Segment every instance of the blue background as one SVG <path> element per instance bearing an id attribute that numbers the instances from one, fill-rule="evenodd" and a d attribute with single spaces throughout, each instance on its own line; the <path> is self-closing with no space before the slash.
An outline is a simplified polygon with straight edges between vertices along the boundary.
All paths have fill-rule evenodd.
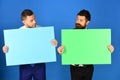
<path id="1" fill-rule="evenodd" d="M 3 30 L 4 29 L 13 29 L 18 28 L 23 25 L 20 18 L 20 15 L 23 10 L 27 8 L 31 9 L 35 13 L 37 22 L 38 24 L 43 26 L 54 25 L 55 30 L 55 34 L 57 41 L 58 39 L 59 44 L 58 46 L 62 45 L 61 44 L 61 29 L 69 29 L 74 28 L 75 23 L 76 19 L 76 15 L 81 9 L 85 9 L 89 10 L 92 16 L 91 15 L 92 18 L 88 28 L 111 28 L 112 30 L 112 44 L 114 45 L 115 49 L 114 53 L 112 55 L 112 64 L 110 65 L 95 65 L 94 75 L 93 76 L 93 80 L 120 80 L 120 30 L 120 25 L 119 21 L 120 17 L 120 8 L 119 10 L 120 4 L 119 6 L 120 2 L 119 0 L 58 0 L 12 0 L 0 0 L 0 80 L 18 80 L 19 78 L 19 66 L 6 67 L 5 56 L 2 51 L 2 46 L 4 45 Z M 47 63 L 47 80 L 70 80 L 70 75 L 69 66 L 62 66 L 61 63 L 61 57 L 58 53 L 57 55 L 57 62 L 51 63 Z"/>

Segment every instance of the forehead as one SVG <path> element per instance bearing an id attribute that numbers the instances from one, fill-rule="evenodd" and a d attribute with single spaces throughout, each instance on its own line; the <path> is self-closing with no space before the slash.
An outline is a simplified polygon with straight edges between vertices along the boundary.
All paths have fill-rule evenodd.
<path id="1" fill-rule="evenodd" d="M 78 14 L 77 19 L 86 19 L 85 16 L 81 16 L 79 15 Z"/>
<path id="2" fill-rule="evenodd" d="M 29 16 L 27 16 L 26 19 L 35 19 L 35 16 L 33 15 Z"/>

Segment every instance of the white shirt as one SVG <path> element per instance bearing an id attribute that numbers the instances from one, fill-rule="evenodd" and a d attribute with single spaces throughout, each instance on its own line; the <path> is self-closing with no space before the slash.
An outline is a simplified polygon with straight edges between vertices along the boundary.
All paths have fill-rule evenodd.
<path id="1" fill-rule="evenodd" d="M 22 26 L 18 29 L 23 29 L 28 28 L 26 26 Z M 35 28 L 40 27 L 42 27 L 38 25 L 37 24 Z"/>

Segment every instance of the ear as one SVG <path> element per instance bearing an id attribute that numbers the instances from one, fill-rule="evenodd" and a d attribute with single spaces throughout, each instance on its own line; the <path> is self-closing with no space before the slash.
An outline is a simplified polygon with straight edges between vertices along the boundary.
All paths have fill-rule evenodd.
<path id="1" fill-rule="evenodd" d="M 22 20 L 23 24 L 25 24 L 25 22 L 26 21 Z"/>
<path id="2" fill-rule="evenodd" d="M 88 25 L 90 21 L 87 21 L 86 25 L 87 24 Z"/>

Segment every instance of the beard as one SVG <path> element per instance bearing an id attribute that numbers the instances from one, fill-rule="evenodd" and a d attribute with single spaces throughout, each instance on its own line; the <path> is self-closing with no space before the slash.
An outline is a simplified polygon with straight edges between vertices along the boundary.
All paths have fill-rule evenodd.
<path id="1" fill-rule="evenodd" d="M 29 28 L 35 28 L 37 26 L 29 26 Z"/>
<path id="2" fill-rule="evenodd" d="M 33 26 L 28 26 L 28 28 L 35 28 L 37 26 L 35 25 L 31 25 Z"/>
<path id="3" fill-rule="evenodd" d="M 86 27 L 86 25 L 82 26 L 81 24 L 77 23 L 75 25 L 77 30 L 78 29 L 85 29 Z"/>

